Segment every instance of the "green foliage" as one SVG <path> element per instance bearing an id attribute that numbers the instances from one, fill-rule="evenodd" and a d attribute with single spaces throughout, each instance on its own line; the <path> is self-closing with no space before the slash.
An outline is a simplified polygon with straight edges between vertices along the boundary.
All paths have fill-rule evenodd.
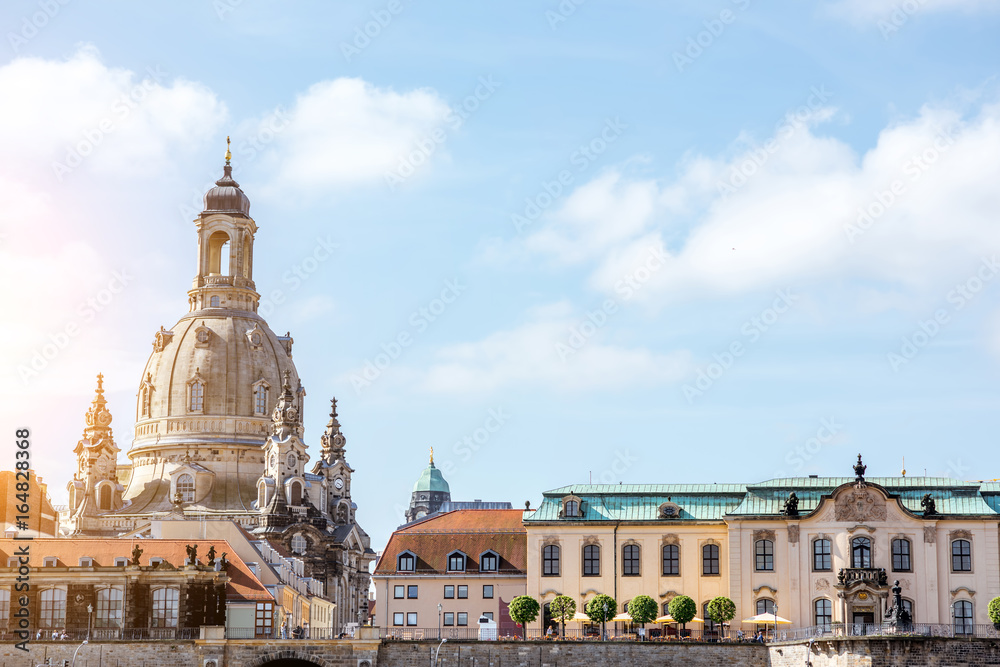
<path id="1" fill-rule="evenodd" d="M 576 603 L 573 598 L 565 595 L 559 595 L 549 603 L 549 610 L 553 620 L 562 623 L 564 635 L 565 623 L 573 618 L 576 611 Z"/>
<path id="2" fill-rule="evenodd" d="M 512 599 L 508 608 L 511 619 L 515 622 L 524 625 L 535 620 L 538 616 L 540 609 L 538 601 L 531 597 L 523 594 Z"/>
<path id="3" fill-rule="evenodd" d="M 988 614 L 991 621 L 995 624 L 1000 624 L 1000 597 L 995 597 L 990 602 L 988 606 Z"/>
<path id="4" fill-rule="evenodd" d="M 735 603 L 727 597 L 723 596 L 712 598 L 708 605 L 708 613 L 712 620 L 721 625 L 727 623 L 733 619 L 736 611 Z"/>
<path id="5" fill-rule="evenodd" d="M 683 595 L 679 595 L 671 600 L 668 607 L 668 611 L 673 619 L 682 625 L 682 628 L 686 628 L 686 623 L 691 621 L 696 616 L 697 608 L 696 603 L 690 597 Z"/>
<path id="6" fill-rule="evenodd" d="M 635 623 L 644 624 L 649 623 L 656 619 L 658 615 L 658 606 L 655 600 L 648 596 L 644 595 L 639 595 L 632 599 L 628 604 L 628 612 Z"/>
<path id="7" fill-rule="evenodd" d="M 590 600 L 587 604 L 585 610 L 586 615 L 595 623 L 607 622 L 617 614 L 617 602 L 610 596 L 603 594 L 599 594 Z"/>

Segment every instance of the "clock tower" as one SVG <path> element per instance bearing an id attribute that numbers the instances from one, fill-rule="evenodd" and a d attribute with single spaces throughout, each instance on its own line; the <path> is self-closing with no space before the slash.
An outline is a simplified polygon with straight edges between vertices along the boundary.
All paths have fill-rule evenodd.
<path id="1" fill-rule="evenodd" d="M 258 494 L 257 507 L 260 512 L 271 517 L 271 521 L 264 521 L 261 525 L 286 525 L 293 516 L 304 516 L 310 507 L 309 484 L 304 476 L 304 468 L 310 457 L 302 440 L 303 431 L 298 402 L 292 392 L 289 382 L 289 371 L 284 372 L 282 392 L 272 413 L 271 433 L 264 445 L 264 473 L 258 481 Z"/>

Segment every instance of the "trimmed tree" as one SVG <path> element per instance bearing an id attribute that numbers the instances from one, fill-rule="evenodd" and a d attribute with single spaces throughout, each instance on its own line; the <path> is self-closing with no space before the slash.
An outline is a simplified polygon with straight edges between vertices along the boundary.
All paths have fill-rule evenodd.
<path id="1" fill-rule="evenodd" d="M 550 613 L 553 619 L 561 623 L 561 632 L 563 639 L 565 636 L 565 625 L 566 621 L 571 620 L 576 612 L 576 603 L 573 598 L 565 595 L 560 595 L 553 599 L 549 606 Z"/>
<path id="2" fill-rule="evenodd" d="M 727 597 L 723 596 L 719 596 L 712 599 L 708 604 L 708 613 L 712 620 L 722 626 L 723 631 L 725 631 L 725 625 L 734 618 L 736 610 L 735 603 Z"/>
<path id="3" fill-rule="evenodd" d="M 677 622 L 681 624 L 682 630 L 686 630 L 686 623 L 691 621 L 696 616 L 697 606 L 693 599 L 684 595 L 680 595 L 673 598 L 668 605 L 668 610 L 671 617 Z"/>
<path id="4" fill-rule="evenodd" d="M 990 602 L 988 606 L 988 616 L 995 626 L 1000 627 L 1000 597 L 995 597 Z"/>
<path id="5" fill-rule="evenodd" d="M 644 595 L 640 595 L 633 598 L 628 604 L 628 612 L 632 618 L 633 622 L 638 623 L 644 628 L 646 624 L 655 620 L 658 612 L 658 606 L 655 600 L 648 596 Z"/>
<path id="6" fill-rule="evenodd" d="M 614 598 L 605 594 L 599 594 L 590 600 L 587 604 L 585 610 L 586 615 L 595 623 L 602 623 L 602 640 L 605 635 L 605 623 L 615 616 L 617 608 L 617 603 Z"/>
<path id="7" fill-rule="evenodd" d="M 540 609 L 538 601 L 531 597 L 526 595 L 521 595 L 512 599 L 508 606 L 509 614 L 512 620 L 522 626 L 523 636 L 523 640 L 526 640 L 526 624 L 535 620 L 538 616 Z"/>

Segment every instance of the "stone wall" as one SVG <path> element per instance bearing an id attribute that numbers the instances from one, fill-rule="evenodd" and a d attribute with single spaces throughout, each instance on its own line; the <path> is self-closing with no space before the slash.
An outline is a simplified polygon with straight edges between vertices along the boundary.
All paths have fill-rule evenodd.
<path id="1" fill-rule="evenodd" d="M 807 641 L 774 645 L 769 646 L 769 658 L 771 667 L 801 667 L 807 664 L 807 657 L 811 667 L 908 667 L 916 665 L 931 667 L 966 667 L 986 665 L 1000 665 L 1000 641 L 993 639 L 953 639 L 937 638 L 881 639 L 877 638 L 857 639 L 842 638 L 816 642 L 810 647 Z"/>

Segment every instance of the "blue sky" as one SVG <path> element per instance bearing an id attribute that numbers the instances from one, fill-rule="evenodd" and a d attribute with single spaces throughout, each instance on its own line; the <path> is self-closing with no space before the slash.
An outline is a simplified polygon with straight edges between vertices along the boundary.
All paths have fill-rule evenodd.
<path id="1" fill-rule="evenodd" d="M 258 225 L 254 279 L 264 296 L 281 291 L 266 315 L 272 329 L 295 336 L 295 360 L 308 392 L 307 441 L 316 450 L 330 395 L 339 398 L 360 521 L 380 549 L 397 522 L 432 445 L 457 498 L 538 502 L 542 490 L 578 482 L 752 482 L 780 475 L 845 475 L 860 451 L 874 474 L 923 473 L 978 480 L 999 477 L 993 456 L 1000 363 L 999 195 L 998 12 L 979 0 L 846 0 L 810 3 L 682 2 L 329 3 L 261 1 L 144 3 L 6 2 L 0 12 L 0 146 L 0 267 L 9 298 L 3 337 L 5 422 L 33 427 L 38 468 L 61 502 L 97 371 L 105 374 L 119 447 L 129 448 L 139 378 L 154 332 L 182 316 L 195 261 L 194 206 L 221 170 L 226 134 L 233 136 L 234 165 Z M 328 261 L 312 261 L 318 249 L 336 245 Z"/>

